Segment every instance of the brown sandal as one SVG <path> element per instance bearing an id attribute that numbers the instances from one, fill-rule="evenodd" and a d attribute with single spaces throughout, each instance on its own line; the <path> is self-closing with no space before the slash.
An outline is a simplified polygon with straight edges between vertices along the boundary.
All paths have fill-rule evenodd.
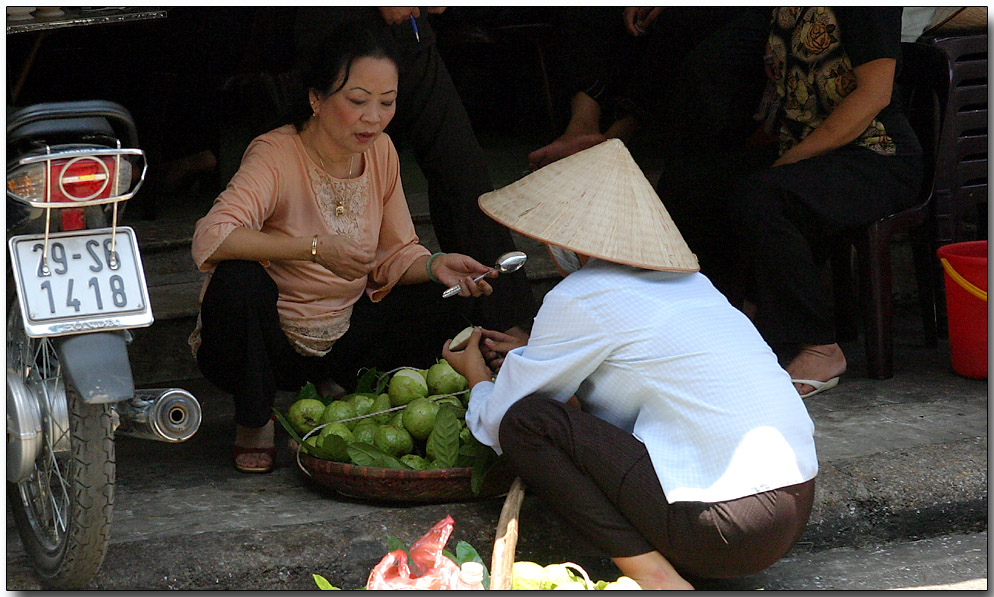
<path id="1" fill-rule="evenodd" d="M 237 471 L 244 473 L 267 473 L 273 471 L 275 464 L 276 450 L 275 446 L 266 448 L 248 448 L 234 445 L 233 450 L 234 466 Z M 252 467 L 239 464 L 238 457 L 245 455 L 256 455 L 269 455 L 270 462 L 268 466 L 258 466 Z"/>

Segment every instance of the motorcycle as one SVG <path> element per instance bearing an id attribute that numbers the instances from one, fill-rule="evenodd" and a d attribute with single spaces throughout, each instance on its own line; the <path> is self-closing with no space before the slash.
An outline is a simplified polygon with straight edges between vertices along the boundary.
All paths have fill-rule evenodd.
<path id="1" fill-rule="evenodd" d="M 101 567 L 109 542 L 115 479 L 115 434 L 168 442 L 183 442 L 195 434 L 201 422 L 201 408 L 193 394 L 178 388 L 136 390 L 127 351 L 132 329 L 150 326 L 154 320 L 135 230 L 118 224 L 125 204 L 141 187 L 148 169 L 131 116 L 123 106 L 107 101 L 38 104 L 7 113 L 7 232 L 9 253 L 7 267 L 7 500 L 20 538 L 42 584 L 51 589 L 85 588 Z"/>

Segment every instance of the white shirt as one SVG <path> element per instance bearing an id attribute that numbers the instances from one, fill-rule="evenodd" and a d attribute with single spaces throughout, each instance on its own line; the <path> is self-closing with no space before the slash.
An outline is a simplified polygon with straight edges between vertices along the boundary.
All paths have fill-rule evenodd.
<path id="1" fill-rule="evenodd" d="M 748 318 L 729 304 L 704 275 L 651 271 L 593 259 L 548 292 L 536 317 L 528 345 L 508 352 L 495 382 L 481 382 L 473 387 L 465 421 L 476 438 L 502 454 L 497 431 L 507 409 L 519 399 L 538 394 L 565 402 L 575 393 L 584 410 L 627 431 L 644 443 L 668 501 L 721 502 L 814 479 L 817 468 L 812 422 L 789 377 Z"/>

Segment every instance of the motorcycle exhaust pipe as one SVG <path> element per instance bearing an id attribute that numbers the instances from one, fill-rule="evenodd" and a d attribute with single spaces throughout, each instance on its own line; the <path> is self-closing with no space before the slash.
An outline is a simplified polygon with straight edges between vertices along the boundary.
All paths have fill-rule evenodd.
<path id="1" fill-rule="evenodd" d="M 201 407 L 195 397 L 185 390 L 177 388 L 151 389 L 136 390 L 133 398 L 116 403 L 115 407 L 120 419 L 116 434 L 132 437 L 174 443 L 182 442 L 193 436 L 200 426 L 202 415 Z"/>

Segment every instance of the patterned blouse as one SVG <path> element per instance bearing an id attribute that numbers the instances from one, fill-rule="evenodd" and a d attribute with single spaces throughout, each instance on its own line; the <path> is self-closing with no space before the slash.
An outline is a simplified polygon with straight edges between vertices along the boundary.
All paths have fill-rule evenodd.
<path id="1" fill-rule="evenodd" d="M 818 127 L 857 85 L 854 67 L 879 58 L 900 58 L 901 8 L 878 8 L 778 7 L 773 10 L 771 29 L 766 52 L 767 70 L 772 85 L 767 95 L 772 96 L 779 111 L 775 116 L 779 124 L 780 152 L 784 152 L 800 142 L 813 130 Z M 918 143 L 904 138 L 896 143 L 893 128 L 899 129 L 903 138 L 910 131 L 905 122 L 898 122 L 892 128 L 890 120 L 904 118 L 895 101 L 879 114 L 853 143 L 883 155 L 896 155 L 899 146 L 906 146 L 909 150 Z"/>

